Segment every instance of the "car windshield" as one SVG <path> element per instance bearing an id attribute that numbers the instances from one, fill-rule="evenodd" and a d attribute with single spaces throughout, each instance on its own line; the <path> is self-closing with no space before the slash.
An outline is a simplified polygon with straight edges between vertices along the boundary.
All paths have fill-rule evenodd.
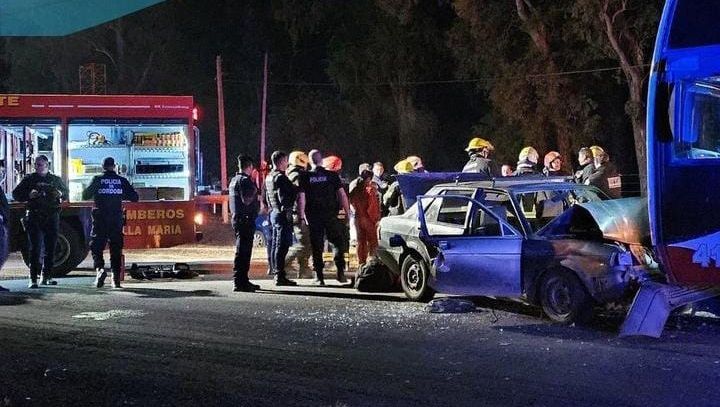
<path id="1" fill-rule="evenodd" d="M 601 201 L 607 199 L 601 192 L 590 188 L 575 188 L 559 189 L 558 188 L 543 190 L 522 192 L 515 194 L 515 198 L 518 204 L 519 209 L 527 221 L 530 228 L 530 234 L 540 229 L 567 209 L 576 203 L 581 203 Z"/>

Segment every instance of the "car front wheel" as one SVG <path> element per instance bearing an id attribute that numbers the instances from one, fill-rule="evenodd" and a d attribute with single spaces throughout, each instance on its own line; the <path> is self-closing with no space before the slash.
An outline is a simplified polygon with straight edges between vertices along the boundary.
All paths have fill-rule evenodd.
<path id="1" fill-rule="evenodd" d="M 591 319 L 593 306 L 592 299 L 581 282 L 575 274 L 569 271 L 561 270 L 552 270 L 546 274 L 542 281 L 540 289 L 540 303 L 545 314 L 553 321 L 565 324 L 576 323 L 586 323 Z"/>
<path id="2" fill-rule="evenodd" d="M 401 269 L 401 282 L 403 290 L 407 298 L 413 301 L 422 302 L 426 302 L 432 299 L 435 293 L 428 283 L 429 277 L 429 269 L 425 261 L 414 255 L 409 255 L 403 261 Z"/>

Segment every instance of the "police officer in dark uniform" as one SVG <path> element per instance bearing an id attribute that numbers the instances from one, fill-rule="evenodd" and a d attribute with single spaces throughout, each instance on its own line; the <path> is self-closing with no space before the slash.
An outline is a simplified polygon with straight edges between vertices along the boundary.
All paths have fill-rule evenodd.
<path id="1" fill-rule="evenodd" d="M 293 219 L 295 242 L 290 248 L 286 260 L 286 267 L 290 268 L 294 260 L 297 260 L 298 266 L 297 277 L 302 278 L 309 273 L 308 263 L 312 253 L 308 226 L 305 222 L 301 220 L 298 214 L 298 205 L 296 202 Z M 286 172 L 288 178 L 299 192 L 302 175 L 307 171 L 309 160 L 306 154 L 301 151 L 292 151 L 289 156 L 289 166 Z"/>
<path id="2" fill-rule="evenodd" d="M 38 274 L 41 274 L 41 285 L 54 285 L 58 284 L 52 279 L 52 271 L 55 247 L 58 236 L 61 200 L 67 199 L 69 193 L 67 187 L 61 178 L 49 172 L 49 161 L 46 155 L 38 155 L 35 160 L 35 172 L 25 177 L 13 191 L 13 199 L 22 202 L 26 202 L 26 215 L 23 222 L 28 238 L 30 263 L 30 277 L 29 288 L 37 288 Z M 41 263 L 40 252 L 44 246 L 44 257 Z"/>
<path id="3" fill-rule="evenodd" d="M 4 191 L 2 187 L 0 187 L 0 269 L 4 264 L 8 255 L 8 232 L 7 228 L 9 211 L 9 205 Z M 0 286 L 0 292 L 9 291 L 7 288 Z"/>
<path id="4" fill-rule="evenodd" d="M 254 235 L 256 229 L 255 222 L 260 209 L 259 192 L 251 177 L 254 170 L 254 161 L 249 157 L 241 154 L 238 158 L 239 173 L 231 181 L 229 188 L 229 204 L 232 215 L 232 226 L 236 238 L 235 245 L 234 268 L 234 292 L 253 292 L 261 287 L 251 283 L 248 276 L 252 254 Z"/>
<path id="5" fill-rule="evenodd" d="M 293 240 L 293 208 L 297 195 L 297 190 L 285 174 L 288 164 L 288 157 L 286 153 L 281 151 L 276 151 L 270 156 L 274 168 L 268 175 L 265 181 L 266 189 L 266 196 L 270 209 L 270 221 L 272 228 L 271 266 L 274 273 L 276 286 L 293 286 L 298 284 L 287 278 L 285 270 L 285 259 Z"/>
<path id="6" fill-rule="evenodd" d="M 123 245 L 123 235 L 124 215 L 122 205 L 123 200 L 137 202 L 139 198 L 137 193 L 128 180 L 115 172 L 115 160 L 111 157 L 106 157 L 103 161 L 103 174 L 94 177 L 90 185 L 83 191 L 82 196 L 84 200 L 94 199 L 95 206 L 92 211 L 91 251 L 95 270 L 97 274 L 94 286 L 98 288 L 103 287 L 106 275 L 103 253 L 105 247 L 109 242 L 111 268 L 113 288 L 121 288 L 120 283 L 121 261 Z"/>
<path id="7" fill-rule="evenodd" d="M 466 149 L 469 155 L 469 159 L 463 168 L 462 172 L 479 173 L 484 173 L 490 178 L 496 176 L 497 172 L 493 161 L 489 158 L 494 149 L 493 145 L 488 141 L 479 137 L 475 137 L 468 143 L 468 147 Z"/>
<path id="8" fill-rule="evenodd" d="M 309 155 L 312 169 L 306 173 L 302 180 L 299 201 L 299 210 L 302 218 L 307 221 L 310 231 L 310 237 L 313 255 L 313 267 L 316 274 L 315 284 L 324 286 L 324 278 L 323 271 L 324 267 L 323 254 L 325 235 L 334 247 L 334 259 L 337 270 L 337 280 L 342 283 L 347 281 L 344 274 L 346 265 L 344 255 L 346 249 L 343 238 L 337 231 L 336 223 L 339 210 L 343 209 L 346 214 L 350 214 L 348 199 L 338 174 L 328 170 L 322 166 L 322 154 L 317 150 L 312 150 Z"/>

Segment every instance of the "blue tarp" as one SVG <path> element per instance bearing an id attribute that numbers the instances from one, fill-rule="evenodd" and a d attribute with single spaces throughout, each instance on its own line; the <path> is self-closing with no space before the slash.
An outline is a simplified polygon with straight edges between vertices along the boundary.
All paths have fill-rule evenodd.
<path id="1" fill-rule="evenodd" d="M 483 180 L 491 180 L 485 174 L 479 173 L 447 172 L 431 172 L 426 173 L 421 173 L 399 174 L 396 176 L 407 208 L 413 205 L 416 201 L 417 196 L 425 194 L 432 186 L 443 183 L 454 182 L 476 181 Z"/>
<path id="2" fill-rule="evenodd" d="M 95 26 L 99 25 L 161 2 L 163 0 L 65 0 L 61 1 L 53 0 L 0 0 L 0 36 L 63 36 Z"/>

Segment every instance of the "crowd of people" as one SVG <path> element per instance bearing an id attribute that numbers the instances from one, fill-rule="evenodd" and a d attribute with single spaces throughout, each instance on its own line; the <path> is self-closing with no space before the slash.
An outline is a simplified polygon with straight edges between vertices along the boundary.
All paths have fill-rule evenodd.
<path id="1" fill-rule="evenodd" d="M 378 245 L 377 226 L 383 216 L 404 214 L 405 207 L 398 181 L 386 173 L 382 162 L 360 163 L 356 178 L 346 184 L 341 180 L 342 160 L 336 156 L 323 157 L 319 150 L 312 150 L 307 154 L 302 151 L 285 152 L 275 151 L 271 156 L 272 169 L 259 186 L 254 181 L 255 165 L 252 159 L 245 155 L 238 156 L 239 173 L 230 183 L 230 198 L 233 223 L 236 239 L 234 291 L 252 292 L 260 288 L 250 282 L 248 277 L 256 218 L 260 212 L 268 214 L 271 227 L 268 255 L 269 273 L 274 275 L 276 286 L 295 286 L 296 282 L 288 278 L 288 273 L 297 262 L 296 275 L 299 279 L 313 274 L 315 285 L 325 286 L 323 253 L 328 241 L 332 247 L 337 280 L 342 283 L 347 282 L 345 253 L 349 250 L 349 219 L 353 216 L 357 239 L 356 249 L 359 266 L 366 264 L 375 254 Z M 539 166 L 540 156 L 537 150 L 530 146 L 521 149 L 516 165 L 503 164 L 498 172 L 492 157 L 495 150 L 491 142 L 478 136 L 470 140 L 466 149 L 469 159 L 461 171 L 483 173 L 488 177 L 555 176 L 572 178 L 579 183 L 596 186 L 611 197 L 619 197 L 619 186 L 612 179 L 617 177 L 617 173 L 605 150 L 598 146 L 580 149 L 578 153 L 578 168 L 573 172 L 568 171 L 561 154 L 555 151 L 545 153 L 543 167 Z M 393 168 L 396 174 L 421 173 L 426 171 L 421 157 L 409 156 L 397 162 Z"/>

